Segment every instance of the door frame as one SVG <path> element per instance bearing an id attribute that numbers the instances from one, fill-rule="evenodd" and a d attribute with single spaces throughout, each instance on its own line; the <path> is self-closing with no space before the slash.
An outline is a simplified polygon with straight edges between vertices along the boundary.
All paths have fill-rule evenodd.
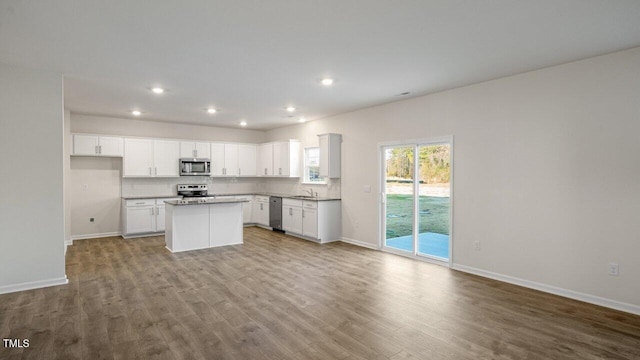
<path id="1" fill-rule="evenodd" d="M 453 218 L 454 206 L 454 137 L 452 135 L 438 137 L 382 142 L 378 143 L 379 183 L 378 216 L 378 248 L 382 251 L 418 260 L 449 267 L 453 266 L 454 260 L 453 246 L 454 236 Z M 414 201 L 413 222 L 413 235 L 414 245 L 412 254 L 389 247 L 385 246 L 386 230 L 386 165 L 385 150 L 392 147 L 413 146 L 415 154 L 419 146 L 439 145 L 447 143 L 450 147 L 450 197 L 449 222 L 449 256 L 448 261 L 443 261 L 433 257 L 418 255 L 417 242 L 417 237 L 419 225 L 419 181 L 413 181 L 413 189 L 414 199 L 417 197 L 418 201 Z M 414 176 L 418 173 L 419 163 L 414 155 Z"/>

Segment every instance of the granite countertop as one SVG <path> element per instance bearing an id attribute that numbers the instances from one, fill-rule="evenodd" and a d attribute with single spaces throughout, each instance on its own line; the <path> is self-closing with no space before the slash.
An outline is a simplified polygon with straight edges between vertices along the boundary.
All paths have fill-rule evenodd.
<path id="1" fill-rule="evenodd" d="M 294 199 L 310 201 L 336 201 L 342 199 L 338 197 L 307 197 L 303 198 L 299 197 L 301 195 L 281 194 L 276 193 L 256 192 L 252 192 L 250 193 L 241 193 L 209 194 L 209 197 L 236 196 L 251 196 L 255 195 L 268 196 L 276 196 L 278 197 Z M 121 197 L 125 200 L 150 199 L 177 198 L 182 198 L 178 195 L 165 195 L 163 196 L 133 196 Z"/>
<path id="2" fill-rule="evenodd" d="M 299 197 L 301 195 L 281 194 L 276 193 L 258 192 L 251 193 L 242 193 L 220 194 L 213 194 L 209 196 L 235 196 L 250 195 L 271 196 L 275 196 L 284 198 L 288 198 L 301 200 L 314 201 L 332 201 L 341 200 L 341 197 L 307 197 L 303 198 Z"/>
<path id="3" fill-rule="evenodd" d="M 249 200 L 227 199 L 218 199 L 204 198 L 206 199 L 183 200 L 171 200 L 165 201 L 166 204 L 179 206 L 188 205 L 208 205 L 212 204 L 231 203 L 249 202 Z"/>
<path id="4" fill-rule="evenodd" d="M 182 198 L 182 196 L 176 195 L 164 195 L 162 196 L 125 196 L 121 197 L 122 199 L 127 200 L 133 200 L 152 199 L 173 198 Z"/>

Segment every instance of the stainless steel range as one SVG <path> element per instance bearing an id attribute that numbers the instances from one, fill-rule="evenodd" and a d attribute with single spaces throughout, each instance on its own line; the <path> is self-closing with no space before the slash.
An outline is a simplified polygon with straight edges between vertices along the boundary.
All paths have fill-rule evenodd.
<path id="1" fill-rule="evenodd" d="M 191 199 L 214 198 L 208 194 L 208 185 L 204 184 L 177 184 L 177 194 L 182 197 L 186 200 Z"/>

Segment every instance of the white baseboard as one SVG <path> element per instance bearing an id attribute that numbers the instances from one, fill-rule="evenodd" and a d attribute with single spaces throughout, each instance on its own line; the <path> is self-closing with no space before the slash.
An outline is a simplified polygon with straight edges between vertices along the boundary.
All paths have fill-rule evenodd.
<path id="1" fill-rule="evenodd" d="M 80 240 L 97 238 L 110 237 L 117 236 L 121 236 L 121 232 L 109 232 L 105 233 L 88 234 L 80 235 L 74 235 L 70 237 L 71 244 L 68 245 L 72 245 L 74 240 Z"/>
<path id="2" fill-rule="evenodd" d="M 340 241 L 354 245 L 371 249 L 375 250 L 379 250 L 378 246 L 376 245 L 358 240 L 342 237 Z"/>
<path id="3" fill-rule="evenodd" d="M 453 264 L 450 268 L 460 271 L 492 279 L 548 293 L 581 301 L 605 307 L 630 313 L 640 315 L 640 306 L 600 297 L 570 290 L 556 287 L 510 276 L 496 273 L 476 268 L 458 264 Z"/>
<path id="4" fill-rule="evenodd" d="M 15 292 L 28 290 L 47 287 L 68 284 L 68 280 L 65 274 L 65 277 L 52 279 L 38 281 L 15 284 L 3 286 L 0 286 L 0 294 L 10 293 Z"/>

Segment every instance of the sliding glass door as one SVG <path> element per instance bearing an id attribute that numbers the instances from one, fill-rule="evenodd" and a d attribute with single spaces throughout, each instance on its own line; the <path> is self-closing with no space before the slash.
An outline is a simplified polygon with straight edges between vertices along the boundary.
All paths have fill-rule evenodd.
<path id="1" fill-rule="evenodd" d="M 443 141 L 427 141 L 409 144 L 383 146 L 381 150 L 382 162 L 382 228 L 383 249 L 407 255 L 425 257 L 440 261 L 449 261 L 451 245 L 451 140 Z"/>
<path id="2" fill-rule="evenodd" d="M 414 196 L 413 175 L 414 167 L 413 156 L 414 150 L 413 146 L 403 146 L 401 147 L 388 147 L 383 150 L 384 161 L 384 179 L 383 184 L 386 197 L 384 200 L 385 210 L 385 229 L 384 234 L 385 246 L 400 251 L 410 253 L 414 253 L 413 231 L 414 225 Z"/>

